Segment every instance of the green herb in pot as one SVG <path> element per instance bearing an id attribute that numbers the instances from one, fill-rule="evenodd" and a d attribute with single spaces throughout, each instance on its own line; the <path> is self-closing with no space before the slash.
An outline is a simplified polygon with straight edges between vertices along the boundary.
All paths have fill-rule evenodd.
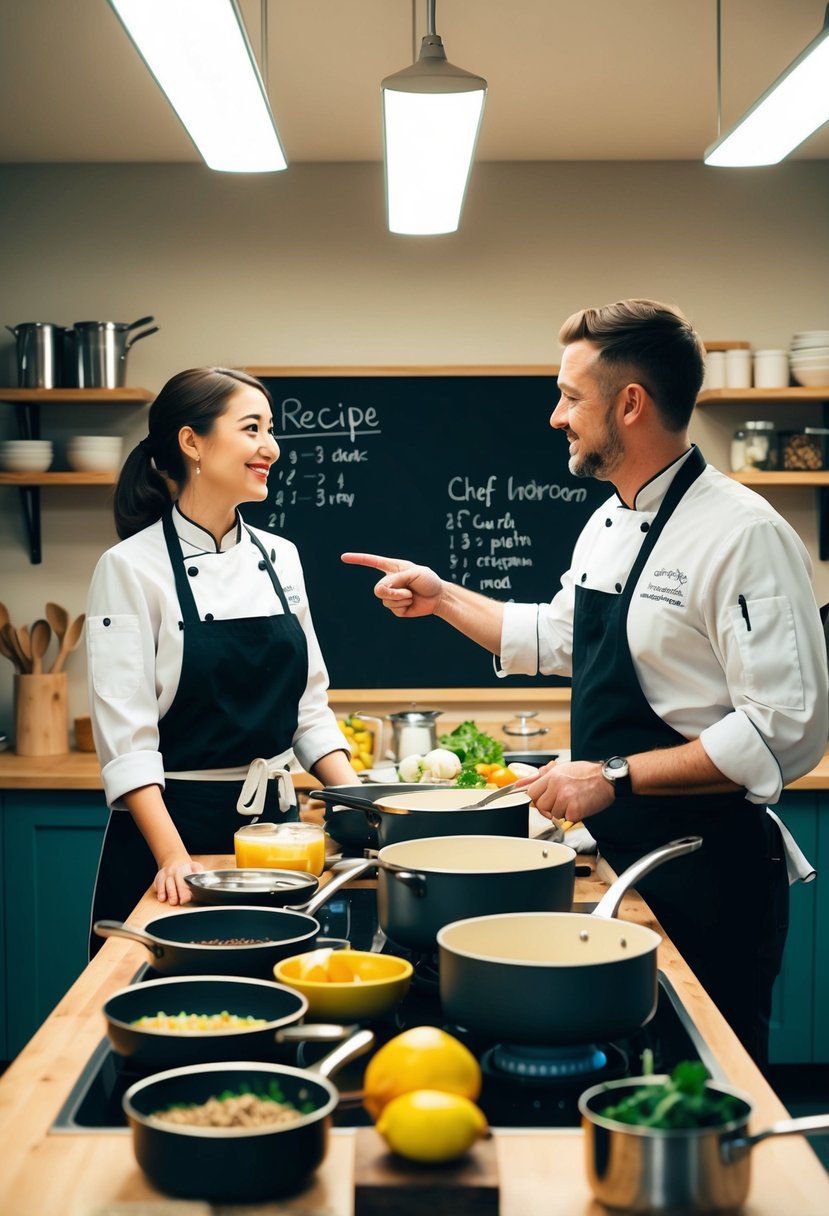
<path id="1" fill-rule="evenodd" d="M 720 1093 L 707 1087 L 709 1075 L 705 1065 L 698 1061 L 683 1061 L 676 1066 L 667 1080 L 641 1086 L 616 1104 L 612 1104 L 597 1112 L 604 1117 L 621 1123 L 665 1130 L 684 1130 L 718 1126 L 728 1123 L 743 1112 L 743 1103 L 732 1095 Z"/>

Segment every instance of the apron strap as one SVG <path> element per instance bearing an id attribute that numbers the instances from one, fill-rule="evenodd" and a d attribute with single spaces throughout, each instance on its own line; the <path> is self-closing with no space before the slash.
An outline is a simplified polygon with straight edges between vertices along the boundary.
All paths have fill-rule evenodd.
<path id="1" fill-rule="evenodd" d="M 183 626 L 198 623 L 200 619 L 190 583 L 184 569 L 185 561 L 170 511 L 165 512 L 162 518 L 163 529 L 168 552 L 173 570 L 177 595 L 183 618 Z"/>
<path id="2" fill-rule="evenodd" d="M 260 541 L 248 526 L 243 522 L 243 527 L 250 537 L 251 540 L 260 551 L 266 564 L 266 568 L 277 595 L 281 602 L 285 614 L 289 616 L 293 614 L 292 613 L 280 582 L 270 559 L 265 549 Z"/>

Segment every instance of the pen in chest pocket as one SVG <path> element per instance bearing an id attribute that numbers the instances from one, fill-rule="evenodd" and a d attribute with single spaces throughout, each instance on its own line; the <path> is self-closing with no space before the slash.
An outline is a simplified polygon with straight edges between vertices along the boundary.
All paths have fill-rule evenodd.
<path id="1" fill-rule="evenodd" d="M 745 623 L 747 632 L 751 632 L 751 624 L 746 599 L 741 593 L 738 597 L 738 601 Z"/>

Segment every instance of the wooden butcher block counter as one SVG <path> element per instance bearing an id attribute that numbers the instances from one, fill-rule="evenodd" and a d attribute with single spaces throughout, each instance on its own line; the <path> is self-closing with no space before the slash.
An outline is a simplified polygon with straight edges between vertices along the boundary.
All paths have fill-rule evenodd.
<path id="1" fill-rule="evenodd" d="M 102 1133 L 50 1132 L 50 1127 L 87 1060 L 104 1034 L 103 1002 L 115 990 L 127 985 L 147 956 L 141 945 L 110 938 L 0 1081 L 0 1212 L 7 1216 L 244 1216 L 353 1216 L 356 1132 L 345 1129 L 332 1131 L 327 1157 L 308 1187 L 295 1198 L 253 1207 L 213 1207 L 207 1203 L 166 1199 L 149 1184 L 134 1160 L 131 1136 L 123 1131 Z M 520 1131 L 495 1132 L 494 1145 L 499 1183 L 500 1216 L 600 1216 L 606 1210 L 592 1200 L 585 1177 L 580 1130 Z M 829 1210 L 829 1177 L 803 1137 L 784 1137 L 765 1142 L 752 1151 L 752 1188 L 744 1212 L 749 1216 L 824 1216 Z M 729 1081 L 751 1095 L 756 1111 L 752 1131 L 787 1116 L 784 1109 L 668 940 L 661 945 L 658 959 Z M 659 928 L 637 894 L 629 893 L 622 903 L 621 917 Z M 576 900 L 597 901 L 605 886 L 593 876 L 577 879 Z M 148 894 L 130 919 L 141 925 L 159 914 L 159 904 Z M 453 1211 L 452 1200 L 443 1205 L 424 1202 L 424 1216 Z M 227 865 L 228 858 L 202 858 L 208 869 Z"/>

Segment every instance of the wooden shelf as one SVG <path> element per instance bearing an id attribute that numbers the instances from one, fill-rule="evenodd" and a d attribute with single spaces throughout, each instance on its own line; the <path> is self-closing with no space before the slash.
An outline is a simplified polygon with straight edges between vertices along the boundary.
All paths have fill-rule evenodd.
<path id="1" fill-rule="evenodd" d="M 0 485 L 23 487 L 28 486 L 47 486 L 51 485 L 72 486 L 87 485 L 91 486 L 114 485 L 117 477 L 117 471 L 99 472 L 85 472 L 62 471 L 58 472 L 0 472 Z"/>
<path id="2" fill-rule="evenodd" d="M 75 388 L 37 389 L 15 388 L 0 388 L 0 401 L 15 404 L 75 404 L 79 403 L 102 404 L 142 404 L 151 402 L 156 394 L 146 389 L 137 387 L 111 389 L 101 388 L 83 389 Z"/>
<path id="3" fill-rule="evenodd" d="M 742 484 L 753 487 L 790 485 L 795 486 L 829 487 L 829 470 L 798 472 L 794 471 L 746 472 L 731 472 L 728 476 Z"/>
<path id="4" fill-rule="evenodd" d="M 740 389 L 714 389 L 701 392 L 697 399 L 697 405 L 757 402 L 782 403 L 800 403 L 829 401 L 829 386 L 819 386 L 815 387 L 794 387 L 771 389 L 754 388 Z"/>
<path id="5" fill-rule="evenodd" d="M 43 405 L 67 406 L 80 404 L 132 406 L 147 404 L 154 399 L 155 393 L 141 387 L 97 388 L 8 388 L 0 388 L 0 404 L 5 403 L 17 408 L 19 436 L 24 439 L 40 439 L 40 410 Z M 0 473 L 0 485 L 17 486 L 29 543 L 31 564 L 39 564 L 42 558 L 40 492 L 42 487 L 109 486 L 115 485 L 117 470 L 102 472 L 88 472 L 62 471 L 37 473 L 7 472 Z"/>

